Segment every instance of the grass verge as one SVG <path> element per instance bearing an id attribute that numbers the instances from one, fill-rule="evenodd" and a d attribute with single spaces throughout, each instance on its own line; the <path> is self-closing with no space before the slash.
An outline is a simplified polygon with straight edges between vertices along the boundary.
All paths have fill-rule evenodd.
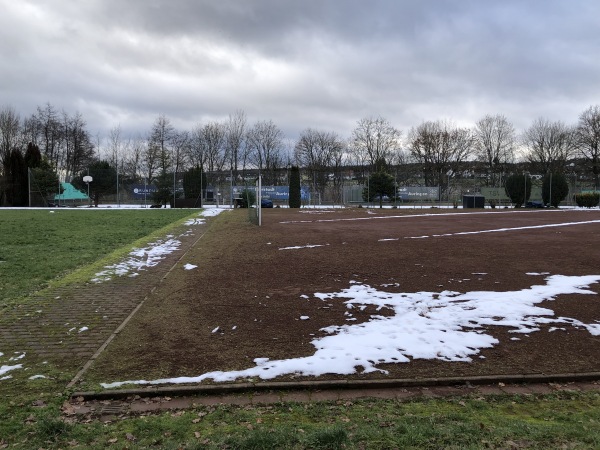
<path id="1" fill-rule="evenodd" d="M 61 399 L 36 400 L 34 405 L 25 400 L 19 404 L 3 405 L 0 411 L 0 445 L 6 448 L 121 448 L 135 449 L 150 448 L 173 449 L 342 449 L 436 448 L 453 449 L 511 448 L 545 449 L 549 448 L 590 449 L 600 447 L 600 395 L 596 392 L 581 393 L 564 391 L 544 396 L 513 396 L 467 397 L 400 402 L 395 400 L 371 400 L 306 403 L 282 403 L 266 406 L 235 406 L 227 405 L 194 407 L 190 409 L 137 416 L 114 416 L 102 421 L 86 418 L 60 417 Z"/>

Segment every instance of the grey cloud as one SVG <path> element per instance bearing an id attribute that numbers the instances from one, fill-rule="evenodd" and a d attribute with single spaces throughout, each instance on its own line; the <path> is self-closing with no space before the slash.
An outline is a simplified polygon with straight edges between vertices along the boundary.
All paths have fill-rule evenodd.
<path id="1" fill-rule="evenodd" d="M 220 119 L 237 109 L 244 109 L 251 120 L 272 119 L 292 136 L 307 127 L 330 129 L 347 136 L 358 119 L 379 114 L 405 130 L 423 121 L 447 117 L 469 124 L 487 114 L 503 113 L 521 129 L 540 116 L 573 122 L 587 106 L 600 102 L 598 47 L 600 40 L 596 25 L 600 7 L 595 1 L 451 1 L 433 0 L 418 2 L 390 0 L 363 1 L 307 0 L 224 0 L 216 1 L 102 0 L 79 2 L 33 0 L 7 3 L 0 21 L 0 106 L 10 104 L 26 115 L 47 101 L 70 112 L 81 111 L 92 129 L 102 132 L 119 123 L 124 130 L 139 131 L 140 125 L 149 128 L 157 114 L 166 114 L 177 126 L 186 127 L 198 120 Z"/>

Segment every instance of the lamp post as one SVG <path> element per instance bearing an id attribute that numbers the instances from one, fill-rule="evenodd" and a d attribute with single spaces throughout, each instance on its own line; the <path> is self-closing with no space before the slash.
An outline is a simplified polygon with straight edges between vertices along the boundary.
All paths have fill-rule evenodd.
<path id="1" fill-rule="evenodd" d="M 89 183 L 93 181 L 93 179 L 91 176 L 87 175 L 83 177 L 83 181 L 87 184 L 87 191 L 88 199 L 91 206 L 91 201 L 89 187 Z"/>

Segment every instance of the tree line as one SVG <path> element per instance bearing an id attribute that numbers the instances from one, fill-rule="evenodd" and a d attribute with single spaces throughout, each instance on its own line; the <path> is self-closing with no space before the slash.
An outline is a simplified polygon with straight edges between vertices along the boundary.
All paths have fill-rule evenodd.
<path id="1" fill-rule="evenodd" d="M 103 138 L 92 135 L 81 113 L 70 114 L 49 104 L 40 107 L 30 116 L 22 119 L 13 106 L 0 107 L 0 205 L 15 203 L 15 186 L 19 186 L 18 178 L 31 161 L 26 159 L 26 153 L 38 149 L 40 156 L 36 169 L 55 173 L 60 179 L 67 180 L 82 176 L 90 165 L 101 162 L 116 171 L 123 182 L 148 182 L 168 186 L 173 173 L 181 173 L 192 168 L 200 168 L 206 172 L 226 172 L 236 180 L 242 180 L 258 171 L 262 176 L 264 185 L 282 184 L 281 169 L 295 165 L 303 168 L 303 175 L 317 191 L 322 192 L 329 186 L 342 185 L 344 169 L 350 168 L 360 184 L 371 174 L 411 164 L 419 167 L 421 181 L 427 186 L 442 186 L 450 174 L 457 173 L 468 163 L 486 176 L 483 183 L 497 187 L 502 175 L 513 170 L 516 161 L 532 173 L 565 173 L 574 159 L 578 161 L 578 169 L 592 177 L 597 189 L 600 170 L 600 106 L 591 106 L 580 114 L 577 122 L 571 125 L 542 118 L 535 119 L 529 128 L 518 134 L 510 121 L 503 115 L 486 115 L 472 127 L 462 127 L 449 120 L 425 121 L 404 133 L 383 117 L 370 117 L 359 119 L 348 137 L 343 137 L 332 131 L 309 128 L 302 131 L 295 142 L 288 141 L 282 131 L 272 120 L 260 120 L 250 125 L 244 111 L 239 110 L 229 115 L 226 120 L 199 123 L 190 130 L 178 130 L 165 115 L 158 116 L 146 134 L 126 138 L 118 125 Z"/>

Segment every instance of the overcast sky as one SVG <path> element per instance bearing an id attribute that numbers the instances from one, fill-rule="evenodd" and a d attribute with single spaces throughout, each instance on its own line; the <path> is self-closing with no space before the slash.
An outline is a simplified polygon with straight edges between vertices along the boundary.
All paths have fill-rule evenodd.
<path id="1" fill-rule="evenodd" d="M 236 110 L 244 110 L 250 123 L 259 120 L 273 120 L 291 140 L 308 127 L 349 136 L 359 118 L 382 116 L 405 133 L 426 120 L 449 119 L 469 127 L 486 114 L 504 114 L 520 132 L 540 116 L 575 124 L 580 113 L 591 105 L 600 104 L 600 2 L 593 0 L 225 0 L 0 0 L 0 107 L 13 106 L 24 118 L 48 102 L 70 114 L 81 112 L 92 134 L 105 134 L 118 124 L 125 133 L 147 133 L 159 114 L 165 114 L 177 128 L 190 130 L 195 124 L 224 119 Z"/>

